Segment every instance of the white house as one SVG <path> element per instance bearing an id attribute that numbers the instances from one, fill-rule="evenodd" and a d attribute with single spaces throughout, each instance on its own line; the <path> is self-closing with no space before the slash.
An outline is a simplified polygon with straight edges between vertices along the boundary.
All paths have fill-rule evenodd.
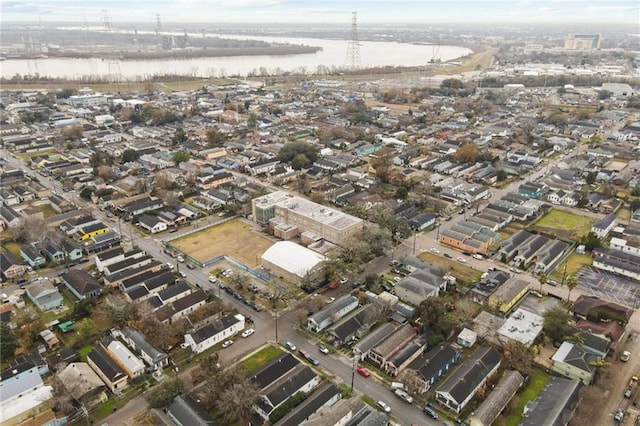
<path id="1" fill-rule="evenodd" d="M 609 233 L 615 226 L 616 222 L 616 215 L 613 213 L 611 213 L 606 215 L 595 223 L 592 227 L 591 232 L 599 238 L 605 238 Z"/>
<path id="2" fill-rule="evenodd" d="M 161 220 L 156 216 L 144 215 L 139 218 L 140 227 L 144 229 L 153 234 L 167 230 L 167 223 Z"/>
<path id="3" fill-rule="evenodd" d="M 52 397 L 52 390 L 51 386 L 45 386 L 39 373 L 38 369 L 33 362 L 26 362 L 2 371 L 0 383 L 0 422 L 4 422 L 9 419 L 19 415 L 25 413 L 42 404 Z"/>
<path id="4" fill-rule="evenodd" d="M 191 333 L 185 335 L 185 342 L 191 349 L 194 353 L 200 353 L 221 342 L 234 336 L 245 328 L 245 317 L 239 314 L 233 315 L 230 314 L 200 328 Z"/>

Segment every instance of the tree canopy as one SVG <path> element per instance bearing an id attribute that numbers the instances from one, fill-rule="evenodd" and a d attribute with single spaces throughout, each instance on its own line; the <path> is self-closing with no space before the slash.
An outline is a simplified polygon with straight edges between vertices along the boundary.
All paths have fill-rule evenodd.
<path id="1" fill-rule="evenodd" d="M 477 145 L 472 142 L 468 142 L 470 143 L 466 143 L 459 148 L 457 150 L 454 155 L 455 159 L 463 163 L 475 163 L 478 159 L 480 155 Z"/>
<path id="2" fill-rule="evenodd" d="M 9 357 L 13 356 L 15 350 L 18 346 L 18 342 L 7 324 L 3 322 L 0 325 L 0 355 L 3 360 L 7 360 Z"/>
<path id="3" fill-rule="evenodd" d="M 188 152 L 184 151 L 180 150 L 182 151 L 178 151 L 173 154 L 172 159 L 176 165 L 178 165 L 182 162 L 188 162 L 191 156 Z"/>
<path id="4" fill-rule="evenodd" d="M 319 147 L 302 141 L 297 141 L 293 142 L 290 142 L 284 145 L 279 152 L 278 158 L 281 162 L 290 163 L 293 168 L 297 170 L 308 167 L 317 160 L 319 153 Z"/>
<path id="5" fill-rule="evenodd" d="M 135 161 L 140 157 L 140 155 L 137 150 L 131 149 L 128 149 L 124 150 L 121 156 L 121 160 L 123 163 Z"/>
<path id="6" fill-rule="evenodd" d="M 562 341 L 570 331 L 569 318 L 569 314 L 561 305 L 557 305 L 543 313 L 544 320 L 543 325 L 543 329 L 548 337 L 555 341 Z"/>

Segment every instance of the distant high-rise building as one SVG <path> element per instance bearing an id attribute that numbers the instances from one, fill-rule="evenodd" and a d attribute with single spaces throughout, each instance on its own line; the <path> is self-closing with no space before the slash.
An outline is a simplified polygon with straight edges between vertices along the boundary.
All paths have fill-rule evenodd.
<path id="1" fill-rule="evenodd" d="M 589 50 L 600 49 L 601 38 L 602 40 L 601 34 L 569 34 L 565 41 L 564 48 L 570 50 Z"/>

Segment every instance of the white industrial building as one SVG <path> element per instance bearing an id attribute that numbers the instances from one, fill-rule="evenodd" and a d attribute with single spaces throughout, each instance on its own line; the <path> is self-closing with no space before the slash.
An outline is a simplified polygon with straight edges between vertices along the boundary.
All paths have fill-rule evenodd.
<path id="1" fill-rule="evenodd" d="M 324 256 L 300 245 L 289 241 L 282 241 L 274 244 L 262 254 L 262 266 L 271 274 L 293 283 L 299 283 L 301 279 L 309 274 L 313 275 L 319 271 L 321 263 L 325 260 Z"/>

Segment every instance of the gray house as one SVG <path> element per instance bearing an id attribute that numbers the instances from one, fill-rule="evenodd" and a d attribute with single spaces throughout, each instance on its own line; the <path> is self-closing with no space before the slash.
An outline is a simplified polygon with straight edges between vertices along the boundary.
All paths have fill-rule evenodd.
<path id="1" fill-rule="evenodd" d="M 358 299 L 353 296 L 347 295 L 326 306 L 325 308 L 308 318 L 307 329 L 313 332 L 319 332 L 330 326 L 335 321 L 343 317 L 357 308 L 359 303 Z"/>
<path id="2" fill-rule="evenodd" d="M 40 252 L 37 246 L 32 244 L 26 244 L 21 246 L 20 250 L 20 254 L 23 260 L 33 268 L 38 268 L 46 264 L 46 260 L 44 256 Z"/>
<path id="3" fill-rule="evenodd" d="M 92 298 L 99 297 L 103 292 L 103 287 L 94 277 L 84 270 L 71 269 L 62 275 L 61 274 L 61 279 L 65 286 L 79 299 Z"/>

